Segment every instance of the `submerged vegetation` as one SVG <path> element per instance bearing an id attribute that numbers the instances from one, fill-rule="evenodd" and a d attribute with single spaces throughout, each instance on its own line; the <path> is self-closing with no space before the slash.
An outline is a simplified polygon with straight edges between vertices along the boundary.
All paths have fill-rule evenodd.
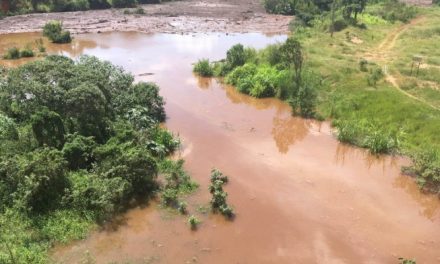
<path id="1" fill-rule="evenodd" d="M 63 29 L 63 24 L 59 21 L 54 20 L 46 23 L 43 28 L 43 35 L 48 38 L 48 39 L 54 43 L 62 44 L 65 43 L 69 43 L 73 40 L 72 39 L 70 35 L 70 32 Z"/>
<path id="2" fill-rule="evenodd" d="M 211 172 L 211 183 L 209 187 L 209 190 L 212 195 L 211 203 L 211 210 L 215 213 L 219 212 L 227 218 L 229 219 L 233 218 L 234 214 L 232 207 L 227 204 L 227 193 L 223 189 L 223 185 L 228 182 L 228 177 L 218 170 L 214 168 Z"/>
<path id="3" fill-rule="evenodd" d="M 151 83 L 133 83 L 133 76 L 107 62 L 101 61 L 93 57 L 83 56 L 76 61 L 60 56 L 49 56 L 44 59 L 1 72 L 0 83 L 0 139 L 2 147 L 0 153 L 0 263 L 47 263 L 46 254 L 48 248 L 55 243 L 65 243 L 73 239 L 83 238 L 96 223 L 102 223 L 127 208 L 152 196 L 159 188 L 157 177 L 158 173 L 165 173 L 167 180 L 166 190 L 176 190 L 177 194 L 193 190 L 196 186 L 182 169 L 183 161 L 170 161 L 165 158 L 178 147 L 179 143 L 169 132 L 160 127 L 159 123 L 165 120 L 162 97 L 158 95 L 158 87 Z"/>

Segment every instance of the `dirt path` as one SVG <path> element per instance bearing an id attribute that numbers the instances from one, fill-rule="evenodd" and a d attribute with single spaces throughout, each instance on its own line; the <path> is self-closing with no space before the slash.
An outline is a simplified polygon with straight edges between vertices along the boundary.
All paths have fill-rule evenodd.
<path id="1" fill-rule="evenodd" d="M 62 20 L 65 27 L 74 33 L 121 31 L 136 31 L 148 33 L 190 33 L 223 32 L 233 33 L 256 32 L 271 34 L 287 33 L 289 23 L 292 17 L 266 14 L 259 0 L 185 0 L 183 1 L 169 2 L 161 4 L 141 5 L 146 15 L 125 15 L 123 9 L 94 10 L 82 12 L 73 12 L 38 14 L 33 14 L 10 17 L 0 20 L 0 34 L 22 32 L 39 32 L 46 21 L 50 20 Z"/>
<path id="2" fill-rule="evenodd" d="M 409 93 L 402 89 L 401 88 L 397 80 L 400 79 L 400 74 L 390 72 L 388 65 L 393 58 L 393 49 L 395 46 L 397 41 L 402 34 L 410 28 L 426 20 L 423 16 L 412 20 L 411 22 L 403 25 L 398 28 L 389 34 L 379 45 L 376 50 L 371 53 L 366 54 L 365 57 L 366 59 L 374 61 L 383 67 L 383 71 L 385 75 L 385 79 L 390 83 L 400 92 L 409 97 L 422 103 L 427 105 L 436 110 L 440 110 L 439 108 L 429 103 L 424 100 Z"/>

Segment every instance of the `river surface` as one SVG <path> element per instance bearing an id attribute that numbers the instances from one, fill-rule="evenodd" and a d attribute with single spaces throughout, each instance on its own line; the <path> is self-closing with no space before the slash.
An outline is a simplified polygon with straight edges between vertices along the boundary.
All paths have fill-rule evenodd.
<path id="1" fill-rule="evenodd" d="M 237 42 L 257 48 L 283 40 L 286 36 L 268 36 L 257 34 L 146 35 L 139 33 L 80 34 L 71 45 L 48 45 L 48 52 L 76 57 L 81 54 L 90 54 L 117 64 L 134 74 L 137 80 L 154 81 L 161 87 L 161 93 L 166 100 L 167 127 L 182 138 L 183 144 L 180 154 L 186 161 L 185 167 L 201 186 L 199 190 L 188 198 L 190 212 L 203 221 L 197 231 L 190 230 L 184 217 L 159 208 L 154 202 L 149 206 L 134 209 L 122 216 L 112 228 L 94 232 L 87 239 L 64 246 L 57 247 L 53 255 L 55 259 L 64 263 L 78 263 L 89 256 L 99 263 L 119 262 L 144 263 L 250 263 L 398 263 L 398 257 L 416 258 L 418 263 L 440 263 L 440 202 L 436 196 L 421 193 L 412 179 L 400 174 L 400 166 L 409 162 L 403 158 L 387 156 L 376 157 L 363 150 L 339 143 L 334 137 L 328 124 L 292 117 L 289 106 L 276 99 L 255 99 L 242 94 L 214 79 L 198 78 L 192 74 L 192 64 L 200 58 L 222 59 L 228 49 Z M 201 208 L 209 206 L 210 195 L 207 188 L 212 167 L 216 167 L 229 176 L 230 182 L 225 188 L 229 194 L 228 198 L 237 213 L 235 221 L 226 221 L 223 217 L 202 212 Z M 22 45 L 40 36 L 36 34 L 0 35 L 0 50 L 13 44 Z M 27 60 L 1 62 L 10 66 L 21 64 Z"/>

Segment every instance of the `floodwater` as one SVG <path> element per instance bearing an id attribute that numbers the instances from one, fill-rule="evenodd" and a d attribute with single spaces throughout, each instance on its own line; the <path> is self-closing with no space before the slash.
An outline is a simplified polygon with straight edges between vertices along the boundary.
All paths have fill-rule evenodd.
<path id="1" fill-rule="evenodd" d="M 99 263 L 119 262 L 142 263 L 325 263 L 398 263 L 398 257 L 416 258 L 418 263 L 440 263 L 440 202 L 436 196 L 421 193 L 412 179 L 400 174 L 400 166 L 409 162 L 403 158 L 387 156 L 376 157 L 363 150 L 337 143 L 328 124 L 292 117 L 288 105 L 276 99 L 255 99 L 238 93 L 231 87 L 223 85 L 214 79 L 198 78 L 191 73 L 192 64 L 200 58 L 220 59 L 231 46 L 238 42 L 260 48 L 270 43 L 284 40 L 286 36 L 266 36 L 258 34 L 226 35 L 222 34 L 174 35 L 159 34 L 147 35 L 137 33 L 79 34 L 73 44 L 47 47 L 50 53 L 61 53 L 71 56 L 90 54 L 111 61 L 136 75 L 138 80 L 153 81 L 160 85 L 162 95 L 166 98 L 167 127 L 182 138 L 183 146 L 180 154 L 186 161 L 185 167 L 201 185 L 200 190 L 188 198 L 190 212 L 203 221 L 197 231 L 191 231 L 186 223 L 186 218 L 161 209 L 154 203 L 144 208 L 135 208 L 119 218 L 118 225 L 93 233 L 85 240 L 56 248 L 53 255 L 56 260 L 65 263 L 77 263 L 89 256 Z M 235 221 L 228 221 L 220 216 L 203 213 L 197 208 L 209 206 L 210 195 L 207 189 L 210 171 L 212 167 L 217 167 L 231 178 L 226 188 L 229 201 L 237 213 Z M 37 34 L 0 36 L 0 48 L 12 41 L 23 43 L 24 39 L 37 38 Z"/>

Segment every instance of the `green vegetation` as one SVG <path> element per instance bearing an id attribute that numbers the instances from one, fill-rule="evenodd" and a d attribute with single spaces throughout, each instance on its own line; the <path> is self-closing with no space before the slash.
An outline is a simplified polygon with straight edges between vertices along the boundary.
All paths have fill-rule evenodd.
<path id="1" fill-rule="evenodd" d="M 63 26 L 61 22 L 53 20 L 46 23 L 43 28 L 43 35 L 48 38 L 48 39 L 54 43 L 62 44 L 65 43 L 70 43 L 72 40 L 71 36 L 69 31 L 63 30 Z"/>
<path id="2" fill-rule="evenodd" d="M 161 197 L 163 205 L 173 208 L 177 209 L 180 213 L 185 214 L 187 210 L 187 206 L 185 202 L 179 200 L 179 196 L 185 195 L 190 193 L 194 191 L 199 187 L 197 183 L 191 180 L 190 176 L 188 174 L 183 168 L 184 161 L 182 160 L 172 161 L 174 160 L 164 159 L 159 165 L 159 169 L 161 173 L 165 178 L 166 183 L 162 188 Z M 167 144 L 167 142 L 171 143 L 171 148 L 174 149 L 179 145 L 179 142 L 173 140 L 172 136 L 171 138 L 163 140 L 159 138 L 156 139 L 156 142 L 161 143 L 162 140 L 166 143 L 159 145 L 163 146 Z M 168 152 L 164 152 L 163 154 L 168 154 Z M 157 149 L 155 146 L 153 149 Z"/>
<path id="3" fill-rule="evenodd" d="M 12 47 L 7 50 L 6 54 L 3 55 L 3 59 L 10 60 L 12 60 L 22 58 L 34 57 L 35 55 L 35 54 L 31 46 L 32 45 L 26 45 L 26 47 L 21 50 L 16 47 Z"/>
<path id="4" fill-rule="evenodd" d="M 135 7 L 139 4 L 148 4 L 166 2 L 165 0 L 93 0 L 15 0 L 10 2 L 10 10 L 8 15 L 22 14 L 27 13 L 36 13 L 59 12 L 82 11 L 92 9 L 124 8 L 130 8 Z M 137 14 L 141 14 L 139 8 L 133 13 Z M 2 16 L 0 12 L 0 18 Z M 143 15 L 143 8 L 142 13 Z"/>
<path id="5" fill-rule="evenodd" d="M 416 264 L 416 260 L 415 259 L 411 259 L 399 258 L 399 264 Z"/>
<path id="6" fill-rule="evenodd" d="M 157 174 L 164 174 L 167 180 L 164 196 L 168 190 L 176 190 L 176 195 L 189 192 L 197 186 L 182 169 L 183 161 L 172 161 L 165 158 L 180 145 L 170 133 L 158 125 L 165 120 L 163 100 L 159 95 L 157 86 L 151 83 L 133 83 L 134 77 L 109 63 L 100 61 L 93 57 L 83 56 L 76 61 L 60 56 L 49 56 L 42 60 L 33 62 L 17 68 L 0 72 L 0 193 L 0 263 L 47 263 L 47 250 L 55 243 L 66 243 L 71 240 L 84 238 L 92 228 L 133 205 L 142 202 L 160 190 Z M 179 211 L 184 211 L 186 205 L 179 203 Z"/>
<path id="7" fill-rule="evenodd" d="M 198 227 L 198 226 L 201 222 L 198 218 L 193 215 L 191 215 L 188 219 L 188 223 L 189 225 L 192 230 L 196 230 Z"/>
<path id="8" fill-rule="evenodd" d="M 2 57 L 5 59 L 19 59 L 20 57 L 20 51 L 17 47 L 13 47 L 8 49 L 6 54 Z"/>
<path id="9" fill-rule="evenodd" d="M 320 85 L 320 78 L 309 68 L 304 67 L 304 58 L 301 43 L 296 39 L 291 36 L 285 43 L 273 45 L 265 49 L 258 52 L 253 49 L 244 47 L 240 44 L 234 45 L 227 53 L 226 59 L 221 61 L 210 64 L 208 60 L 202 60 L 194 66 L 194 72 L 200 73 L 200 68 L 209 69 L 208 71 L 218 77 L 225 76 L 225 82 L 234 86 L 241 92 L 258 98 L 269 97 L 275 97 L 287 100 L 295 113 L 305 117 L 315 117 L 316 88 Z"/>
<path id="10" fill-rule="evenodd" d="M 440 18 L 440 9 L 435 7 L 423 9 L 405 5 L 391 0 L 383 0 L 367 5 L 354 3 L 354 9 L 350 9 L 349 1 L 330 1 L 330 7 L 323 5 L 318 14 L 313 17 L 308 27 L 295 23 L 294 34 L 284 43 L 271 45 L 260 51 L 250 49 L 238 44 L 229 50 L 225 60 L 208 64 L 213 70 L 214 76 L 223 77 L 225 82 L 234 86 L 241 92 L 256 97 L 276 97 L 287 101 L 292 107 L 293 113 L 306 117 L 331 120 L 339 140 L 368 149 L 374 154 L 387 153 L 396 153 L 412 156 L 415 165 L 410 170 L 417 176 L 422 187 L 439 192 L 440 180 L 440 159 L 438 154 L 425 154 L 425 149 L 440 149 L 440 95 L 438 91 L 440 87 L 440 54 L 436 45 L 440 40 L 439 28 Z M 300 1 L 266 1 L 266 3 L 295 3 L 301 8 Z M 337 21 L 344 21 L 345 25 L 337 30 L 332 26 Z M 416 15 L 420 16 L 409 23 Z"/>
<path id="11" fill-rule="evenodd" d="M 215 213 L 219 212 L 227 218 L 231 220 L 234 216 L 234 212 L 232 208 L 228 205 L 226 200 L 227 198 L 227 193 L 223 189 L 223 185 L 228 182 L 228 177 L 218 170 L 214 168 L 211 172 L 211 183 L 209 187 L 209 190 L 212 195 L 211 204 L 211 210 Z"/>
<path id="12" fill-rule="evenodd" d="M 207 59 L 201 59 L 203 60 L 199 60 L 195 65 L 193 71 L 201 76 L 205 77 L 209 77 L 213 76 L 214 72 L 213 73 L 213 68 L 210 64 L 209 60 Z"/>

